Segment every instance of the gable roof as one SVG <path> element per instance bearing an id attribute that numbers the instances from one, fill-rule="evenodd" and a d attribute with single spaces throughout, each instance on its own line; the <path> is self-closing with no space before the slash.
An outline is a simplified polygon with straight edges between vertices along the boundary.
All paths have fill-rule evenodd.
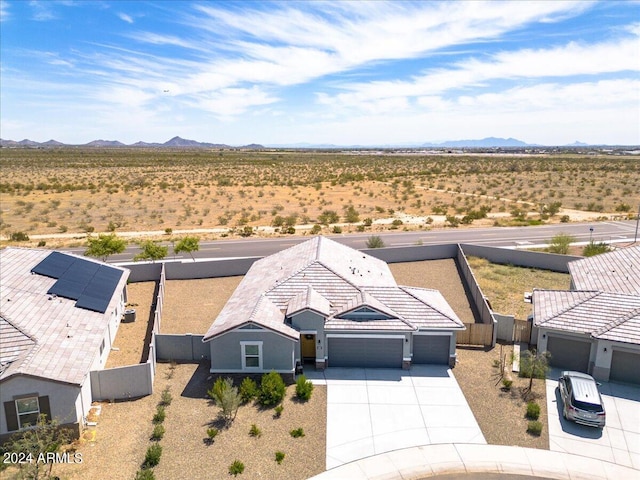
<path id="1" fill-rule="evenodd" d="M 573 285 L 576 290 L 595 290 L 640 295 L 640 246 L 620 248 L 613 251 L 568 263 Z"/>
<path id="2" fill-rule="evenodd" d="M 78 385 L 83 383 L 95 359 L 112 314 L 119 302 L 129 274 L 128 270 L 70 254 L 40 249 L 11 248 L 0 251 L 0 364 L 0 381 L 19 374 L 35 376 Z M 36 273 L 31 271 L 53 253 L 59 259 L 85 262 L 96 265 L 99 269 L 106 268 L 110 275 L 117 277 L 117 282 L 106 292 L 100 291 L 109 298 L 104 313 L 80 307 L 76 300 L 49 293 L 58 279 Z M 90 282 L 91 278 L 87 277 L 83 281 Z"/>
<path id="3" fill-rule="evenodd" d="M 615 293 L 592 291 L 573 291 L 533 290 L 534 326 L 586 334 L 593 337 L 635 344 L 640 344 L 640 296 Z"/>
<path id="4" fill-rule="evenodd" d="M 277 331 L 297 340 L 300 333 L 284 323 L 284 312 L 288 315 L 307 309 L 314 310 L 328 318 L 325 328 L 388 330 L 415 330 L 420 327 L 398 312 L 400 308 L 415 319 L 439 329 L 459 329 L 465 327 L 448 305 L 441 310 L 429 306 L 428 302 L 433 300 L 440 306 L 446 303 L 443 297 L 436 295 L 421 297 L 399 287 L 385 262 L 324 237 L 319 236 L 255 262 L 245 276 L 205 335 L 204 342 L 246 323 L 260 299 L 265 297 L 282 312 L 282 327 Z M 371 320 L 364 322 L 335 318 L 339 313 L 353 310 L 366 305 L 393 318 L 385 320 Z M 396 291 L 395 295 L 387 294 L 388 300 L 384 300 L 375 290 Z M 412 302 L 413 313 L 406 307 L 402 307 L 402 302 Z M 253 315 L 253 321 L 259 323 L 263 321 L 258 315 Z"/>

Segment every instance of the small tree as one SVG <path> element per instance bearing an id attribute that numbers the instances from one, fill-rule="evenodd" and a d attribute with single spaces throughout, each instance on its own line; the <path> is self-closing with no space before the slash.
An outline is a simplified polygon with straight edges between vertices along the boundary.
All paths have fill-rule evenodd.
<path id="1" fill-rule="evenodd" d="M 99 258 L 103 261 L 107 260 L 109 256 L 124 252 L 126 246 L 126 242 L 118 237 L 114 234 L 105 235 L 100 233 L 97 238 L 89 236 L 87 239 L 88 245 L 84 255 Z"/>
<path id="2" fill-rule="evenodd" d="M 521 353 L 520 362 L 520 377 L 529 377 L 529 384 L 527 388 L 524 392 L 524 396 L 526 399 L 532 390 L 534 378 L 544 379 L 549 369 L 549 360 L 551 356 L 549 352 L 538 352 L 534 349 L 532 350 L 527 350 Z"/>
<path id="3" fill-rule="evenodd" d="M 60 429 L 57 421 L 48 422 L 45 414 L 41 414 L 38 418 L 36 423 L 33 427 L 18 433 L 13 436 L 5 447 L 5 451 L 23 455 L 33 460 L 20 465 L 22 478 L 26 478 L 36 480 L 42 478 L 51 478 L 51 471 L 55 462 L 46 462 L 38 461 L 39 455 L 43 454 L 60 452 L 62 445 L 68 443 L 70 439 L 67 430 Z"/>
<path id="4" fill-rule="evenodd" d="M 367 239 L 366 244 L 367 248 L 373 249 L 376 248 L 381 248 L 385 247 L 385 243 L 381 237 L 376 235 L 372 235 Z"/>
<path id="5" fill-rule="evenodd" d="M 567 254 L 569 250 L 570 245 L 575 241 L 575 237 L 563 233 L 561 233 L 554 236 L 551 240 L 549 244 L 548 251 L 552 253 L 561 254 Z"/>
<path id="6" fill-rule="evenodd" d="M 211 388 L 207 393 L 214 401 L 217 406 L 221 408 L 220 414 L 225 422 L 226 426 L 229 426 L 235 418 L 241 402 L 241 397 L 238 391 L 237 387 L 233 386 L 233 380 L 230 378 L 225 378 L 219 377 Z"/>
<path id="7" fill-rule="evenodd" d="M 307 380 L 304 375 L 300 375 L 296 381 L 296 387 L 295 389 L 297 398 L 304 401 L 308 401 L 311 397 L 314 387 L 311 381 Z"/>
<path id="8" fill-rule="evenodd" d="M 174 247 L 174 253 L 177 254 L 184 252 L 188 253 L 195 262 L 194 254 L 192 253 L 199 250 L 199 238 L 194 236 L 186 236 L 177 241 Z"/>
<path id="9" fill-rule="evenodd" d="M 140 243 L 140 247 L 142 251 L 134 256 L 133 259 L 134 261 L 145 260 L 150 260 L 153 262 L 164 259 L 168 253 L 168 246 L 163 246 L 156 242 L 149 240 Z"/>
<path id="10" fill-rule="evenodd" d="M 259 397 L 260 404 L 267 406 L 276 405 L 280 403 L 285 396 L 286 386 L 280 374 L 274 371 L 272 371 L 262 376 Z"/>

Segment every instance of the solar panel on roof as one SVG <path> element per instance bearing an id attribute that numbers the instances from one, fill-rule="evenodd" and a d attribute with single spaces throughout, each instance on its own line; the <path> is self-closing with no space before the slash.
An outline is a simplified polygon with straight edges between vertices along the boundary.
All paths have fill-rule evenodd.
<path id="1" fill-rule="evenodd" d="M 47 256 L 41 262 L 32 269 L 31 272 L 57 279 L 63 276 L 64 272 L 75 262 L 75 258 L 59 252 L 52 252 Z"/>
<path id="2" fill-rule="evenodd" d="M 92 297 L 87 295 L 83 295 L 76 303 L 76 307 L 83 308 L 101 313 L 105 312 L 108 306 L 110 298 L 100 298 Z"/>
<path id="3" fill-rule="evenodd" d="M 77 300 L 81 297 L 82 294 L 85 289 L 85 284 L 80 283 L 72 281 L 62 278 L 57 281 L 47 292 L 49 294 L 54 294 L 58 296 L 70 299 Z"/>
<path id="4" fill-rule="evenodd" d="M 100 265 L 96 263 L 80 259 L 76 259 L 65 272 L 62 278 L 68 280 L 85 284 L 89 283 L 96 273 L 100 268 Z"/>

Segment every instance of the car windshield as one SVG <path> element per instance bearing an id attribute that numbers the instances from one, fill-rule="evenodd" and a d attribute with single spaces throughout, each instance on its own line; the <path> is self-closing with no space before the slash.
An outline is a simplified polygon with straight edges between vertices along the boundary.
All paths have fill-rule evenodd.
<path id="1" fill-rule="evenodd" d="M 574 406 L 579 409 L 585 411 L 596 413 L 603 411 L 603 408 L 599 405 L 575 400 L 574 402 Z"/>

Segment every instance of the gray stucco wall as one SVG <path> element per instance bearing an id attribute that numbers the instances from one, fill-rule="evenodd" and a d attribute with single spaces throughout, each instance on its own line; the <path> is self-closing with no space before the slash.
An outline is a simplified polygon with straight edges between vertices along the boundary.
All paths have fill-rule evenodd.
<path id="1" fill-rule="evenodd" d="M 260 331 L 236 330 L 217 337 L 208 342 L 210 347 L 211 369 L 212 373 L 219 372 L 242 372 L 242 351 L 240 341 L 259 341 L 263 342 L 262 350 L 263 354 L 263 367 L 261 371 L 275 370 L 279 372 L 291 372 L 295 369 L 294 354 L 298 344 L 293 340 L 272 332 L 264 330 Z M 245 370 L 248 374 L 256 370 Z"/>
<path id="2" fill-rule="evenodd" d="M 317 313 L 307 310 L 292 316 L 292 324 L 298 331 L 316 331 L 316 360 L 321 362 L 325 357 L 325 350 L 326 340 L 324 332 L 324 317 Z M 300 343 L 296 348 L 295 356 L 297 360 L 301 360 Z"/>
<path id="3" fill-rule="evenodd" d="M 122 367 L 90 372 L 91 381 L 92 395 L 94 401 L 135 398 L 151 394 L 153 391 L 153 362 L 145 363 Z"/>
<path id="4" fill-rule="evenodd" d="M 204 335 L 189 335 L 155 334 L 156 348 L 156 354 L 157 360 L 172 361 L 170 360 L 181 361 L 198 361 L 209 358 L 210 352 L 209 345 L 202 342 Z"/>
<path id="5" fill-rule="evenodd" d="M 412 246 L 400 247 L 392 247 L 377 249 L 362 249 L 363 252 L 388 263 L 410 262 L 415 261 L 455 258 L 458 250 L 457 244 L 444 244 L 442 245 Z"/>
<path id="6" fill-rule="evenodd" d="M 14 396 L 22 396 L 30 394 L 37 396 L 49 396 L 51 416 L 62 424 L 81 422 L 83 416 L 81 391 L 79 386 L 56 382 L 21 375 L 12 377 L 0 383 L 0 434 L 8 433 L 4 402 L 14 400 Z M 91 405 L 85 405 L 86 413 Z"/>
<path id="7" fill-rule="evenodd" d="M 490 261 L 496 263 L 551 270 L 564 273 L 569 273 L 567 264 L 571 261 L 582 259 L 581 257 L 515 249 L 508 249 L 466 244 L 460 245 L 466 256 L 475 256 L 485 258 Z"/>

